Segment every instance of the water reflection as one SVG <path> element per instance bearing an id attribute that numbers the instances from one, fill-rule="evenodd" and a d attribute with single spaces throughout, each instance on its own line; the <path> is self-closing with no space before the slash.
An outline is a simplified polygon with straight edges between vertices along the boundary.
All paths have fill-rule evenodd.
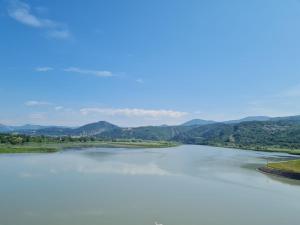
<path id="1" fill-rule="evenodd" d="M 270 160 L 286 159 L 290 155 L 275 153 L 266 153 L 238 150 L 225 149 L 202 146 L 181 146 L 176 148 L 162 149 L 112 149 L 106 148 L 69 151 L 51 154 L 0 155 L 0 175 L 1 179 L 0 192 L 0 224 L 9 225 L 21 225 L 25 224 L 36 225 L 83 225 L 129 225 L 152 224 L 156 221 L 163 224 L 177 225 L 181 224 L 196 225 L 202 224 L 209 225 L 222 225 L 226 224 L 237 225 L 263 225 L 267 224 L 278 225 L 284 224 L 295 225 L 299 222 L 300 183 L 268 176 L 258 172 L 256 168 Z"/>

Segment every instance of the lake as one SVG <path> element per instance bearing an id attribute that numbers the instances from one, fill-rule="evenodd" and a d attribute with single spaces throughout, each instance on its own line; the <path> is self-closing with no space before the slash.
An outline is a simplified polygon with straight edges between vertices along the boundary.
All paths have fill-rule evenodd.
<path id="1" fill-rule="evenodd" d="M 183 145 L 178 147 L 161 149 L 129 149 L 99 148 L 79 150 L 71 150 L 49 154 L 0 154 L 0 225 L 154 225 L 155 221 L 164 225 L 280 225 L 298 225 L 300 220 L 300 182 L 266 175 L 256 171 L 257 167 L 264 164 L 268 161 L 287 159 L 293 157 L 287 154 L 259 152 L 218 148 L 205 146 Z"/>

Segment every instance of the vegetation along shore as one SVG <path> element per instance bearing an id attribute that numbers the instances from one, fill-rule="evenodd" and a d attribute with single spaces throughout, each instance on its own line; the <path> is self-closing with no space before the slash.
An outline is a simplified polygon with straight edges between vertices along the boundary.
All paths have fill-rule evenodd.
<path id="1" fill-rule="evenodd" d="M 0 134 L 0 153 L 45 153 L 56 152 L 64 149 L 73 148 L 84 148 L 97 147 L 126 148 L 158 148 L 173 147 L 179 144 L 174 142 L 164 141 L 158 141 L 130 140 L 129 139 L 125 140 L 118 139 L 112 140 L 103 140 L 87 137 L 57 137 L 35 136 L 22 135 L 12 134 Z"/>
<path id="2" fill-rule="evenodd" d="M 300 160 L 298 159 L 296 160 L 292 160 L 280 162 L 272 162 L 267 164 L 266 166 L 259 168 L 259 171 L 269 174 L 292 179 L 300 180 Z"/>
<path id="3" fill-rule="evenodd" d="M 250 117 L 239 120 L 218 122 L 195 119 L 176 126 L 153 126 L 131 127 L 120 127 L 105 121 L 101 121 L 84 125 L 79 127 L 40 126 L 36 125 L 10 126 L 0 125 L 0 132 L 3 137 L 0 141 L 2 152 L 14 152 L 56 151 L 60 149 L 71 147 L 107 146 L 128 147 L 166 147 L 175 145 L 175 143 L 186 144 L 194 144 L 260 151 L 277 152 L 282 152 L 299 155 L 300 153 L 300 116 L 294 116 L 290 117 L 280 117 L 276 118 L 264 117 Z"/>

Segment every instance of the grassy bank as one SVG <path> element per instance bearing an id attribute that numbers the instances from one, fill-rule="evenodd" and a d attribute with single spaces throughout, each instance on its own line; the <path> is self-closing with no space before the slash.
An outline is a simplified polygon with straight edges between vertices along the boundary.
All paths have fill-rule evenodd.
<path id="1" fill-rule="evenodd" d="M 58 151 L 58 149 L 44 146 L 20 146 L 4 145 L 0 145 L 0 153 L 47 153 L 54 152 Z"/>
<path id="2" fill-rule="evenodd" d="M 0 144 L 0 153 L 47 153 L 60 151 L 64 149 L 73 148 L 82 148 L 97 147 L 126 148 L 163 148 L 176 146 L 177 144 L 173 142 L 157 141 L 90 141 L 86 142 L 73 142 L 55 143 L 51 142 L 45 143 L 26 143 L 17 145 L 9 144 Z"/>
<path id="3" fill-rule="evenodd" d="M 275 162 L 269 163 L 263 167 L 257 169 L 260 171 L 264 173 L 276 176 L 292 179 L 296 180 L 300 180 L 300 160 L 288 160 L 290 161 Z"/>
<path id="4" fill-rule="evenodd" d="M 278 146 L 267 146 L 249 145 L 236 145 L 232 144 L 214 143 L 210 143 L 206 145 L 212 146 L 228 148 L 232 148 L 246 150 L 258 151 L 267 152 L 271 152 L 286 153 L 296 155 L 300 155 L 300 149 L 293 149 L 285 148 Z"/>
<path id="5" fill-rule="evenodd" d="M 291 160 L 289 161 L 279 162 L 275 162 L 269 163 L 266 165 L 268 168 L 275 169 L 288 172 L 296 173 L 300 173 L 300 160 Z"/>

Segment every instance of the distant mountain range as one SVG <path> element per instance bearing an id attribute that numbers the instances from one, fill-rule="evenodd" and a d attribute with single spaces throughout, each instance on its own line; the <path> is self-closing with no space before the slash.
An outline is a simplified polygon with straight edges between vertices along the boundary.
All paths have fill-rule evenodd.
<path id="1" fill-rule="evenodd" d="M 119 129 L 119 127 L 113 124 L 109 123 L 105 121 L 99 121 L 99 122 L 87 124 L 77 128 L 61 127 L 47 127 L 42 129 L 26 132 L 24 133 L 31 134 L 40 135 L 61 136 L 66 136 L 64 135 L 73 136 L 95 136 L 101 134 L 102 132 L 109 131 L 116 129 Z"/>
<path id="2" fill-rule="evenodd" d="M 254 149 L 260 150 L 265 149 L 300 149 L 300 116 L 282 117 L 271 118 L 271 117 L 260 117 L 249 117 L 238 120 L 219 122 L 202 120 L 198 119 L 192 120 L 177 126 L 149 126 L 126 128 L 117 126 L 105 121 L 100 121 L 75 128 L 52 126 L 27 125 L 21 126 L 10 126 L 0 125 L 0 133 L 14 133 L 38 136 L 42 135 L 47 136 L 62 136 L 85 137 L 93 137 L 97 139 L 107 140 L 118 139 L 136 139 L 162 141 L 174 141 L 187 144 L 196 144 L 220 146 Z"/>
<path id="3" fill-rule="evenodd" d="M 272 117 L 262 116 L 254 116 L 250 117 L 246 117 L 238 120 L 232 120 L 226 121 L 223 123 L 230 124 L 245 122 L 258 121 L 267 121 L 272 119 Z"/>
<path id="4" fill-rule="evenodd" d="M 250 117 L 246 117 L 238 120 L 231 120 L 220 122 L 218 122 L 210 120 L 194 119 L 186 122 L 181 125 L 183 126 L 191 126 L 206 125 L 216 123 L 220 123 L 231 124 L 243 122 L 256 121 L 267 121 L 272 119 L 272 117 L 262 116 L 254 116 Z"/>
<path id="5" fill-rule="evenodd" d="M 213 145 L 218 146 L 225 146 L 242 148 L 257 149 L 269 148 L 271 145 L 273 149 L 279 148 L 292 149 L 300 149 L 300 116 L 294 116 L 290 117 L 286 117 L 270 118 L 264 121 L 248 121 L 236 123 L 217 123 L 209 125 L 199 126 L 189 130 L 187 132 L 183 132 L 171 139 L 182 143 L 193 144 Z"/>
<path id="6" fill-rule="evenodd" d="M 84 136 L 96 136 L 102 134 L 100 133 L 108 134 L 108 132 L 123 132 L 125 137 L 126 136 L 132 135 L 138 131 L 142 131 L 146 133 L 150 133 L 150 130 L 158 134 L 150 134 L 156 137 L 161 131 L 170 130 L 171 134 L 175 134 L 179 132 L 179 130 L 187 130 L 192 129 L 190 127 L 200 126 L 218 123 L 218 122 L 210 120 L 194 119 L 177 126 L 170 126 L 166 125 L 156 126 L 149 126 L 133 128 L 122 128 L 110 123 L 105 121 L 101 121 L 84 125 L 77 128 L 73 128 L 60 126 L 50 126 L 34 125 L 28 124 L 20 126 L 9 126 L 0 124 L 0 133 L 21 133 L 35 135 L 42 135 L 59 136 L 63 135 Z M 242 122 L 251 121 L 265 121 L 277 118 L 273 118 L 262 116 L 258 116 L 256 117 L 248 117 L 238 120 L 225 121 L 222 123 L 229 124 L 238 123 Z"/>
<path id="7" fill-rule="evenodd" d="M 80 136 L 93 136 L 101 133 L 102 132 L 107 131 L 118 128 L 118 126 L 112 124 L 104 121 L 99 121 L 99 122 L 88 124 L 85 125 L 77 128 L 66 127 L 60 126 L 50 126 L 32 125 L 28 124 L 20 126 L 9 126 L 1 124 L 0 125 L 0 133 L 16 133 L 32 135 L 38 135 L 61 136 L 69 135 Z"/>
<path id="8" fill-rule="evenodd" d="M 9 132 L 10 130 L 8 127 L 2 124 L 0 124 L 0 132 L 3 132 L 1 133 L 5 132 Z"/>
<path id="9" fill-rule="evenodd" d="M 192 126 L 205 125 L 214 123 L 218 123 L 216 121 L 208 120 L 197 119 L 193 119 L 193 120 L 188 121 L 180 125 L 183 126 Z"/>
<path id="10" fill-rule="evenodd" d="M 27 124 L 20 126 L 9 126 L 1 124 L 0 125 L 0 132 L 14 132 L 30 130 L 37 130 L 42 129 L 48 127 L 48 126 L 35 125 Z"/>
<path id="11" fill-rule="evenodd" d="M 15 133 L 31 135 L 60 136 L 91 136 L 102 139 L 132 139 L 155 140 L 165 140 L 191 144 L 201 144 L 225 146 L 240 147 L 244 146 L 254 148 L 253 146 L 278 146 L 282 148 L 300 148 L 300 116 L 284 117 L 279 117 L 273 118 L 272 117 L 249 117 L 238 120 L 219 122 L 196 119 L 177 126 L 148 126 L 129 128 L 125 128 L 103 121 L 89 124 L 75 128 L 52 126 L 27 125 L 21 126 L 10 126 L 0 125 L 0 132 L 5 133 Z"/>

